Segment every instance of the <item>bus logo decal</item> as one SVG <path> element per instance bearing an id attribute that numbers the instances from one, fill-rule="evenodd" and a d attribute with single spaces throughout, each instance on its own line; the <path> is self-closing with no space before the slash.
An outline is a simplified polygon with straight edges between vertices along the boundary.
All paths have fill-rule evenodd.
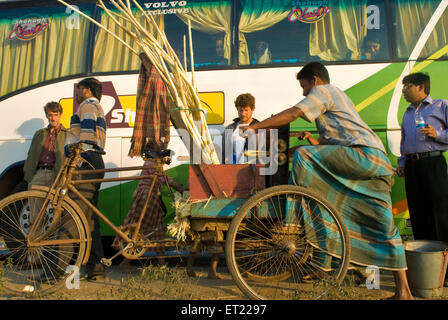
<path id="1" fill-rule="evenodd" d="M 313 23 L 321 20 L 331 11 L 331 7 L 328 5 L 328 1 L 293 1 L 294 7 L 288 16 L 288 21 L 292 22 L 299 21 L 306 23 Z"/>
<path id="2" fill-rule="evenodd" d="M 48 18 L 44 17 L 34 17 L 30 18 L 19 19 L 14 22 L 14 26 L 11 32 L 8 37 L 11 40 L 17 39 L 22 40 L 31 40 L 37 37 L 41 33 L 47 29 L 49 25 Z"/>
<path id="3" fill-rule="evenodd" d="M 153 15 L 179 14 L 185 14 L 189 12 L 189 8 L 187 7 L 188 3 L 187 1 L 155 1 L 153 2 L 146 2 L 143 4 L 146 9 L 146 13 Z"/>
<path id="4" fill-rule="evenodd" d="M 146 8 L 147 9 L 159 9 L 168 8 L 183 7 L 187 5 L 187 1 L 165 1 L 159 2 L 161 1 L 155 1 L 157 2 L 152 2 L 144 3 L 144 5 Z"/>
<path id="5" fill-rule="evenodd" d="M 107 128 L 134 128 L 136 113 L 136 102 L 137 98 L 135 94 L 119 95 L 116 90 L 112 81 L 103 81 L 102 84 L 103 91 L 100 103 L 102 107 L 105 116 Z M 218 91 L 213 92 L 200 92 L 198 94 L 202 107 L 206 113 L 206 119 L 208 124 L 224 124 L 224 92 Z M 73 114 L 77 112 L 79 104 L 74 98 L 76 95 L 76 83 L 73 86 L 73 96 L 60 99 L 59 102 L 64 110 L 61 122 L 66 127 L 70 127 L 70 119 Z"/>

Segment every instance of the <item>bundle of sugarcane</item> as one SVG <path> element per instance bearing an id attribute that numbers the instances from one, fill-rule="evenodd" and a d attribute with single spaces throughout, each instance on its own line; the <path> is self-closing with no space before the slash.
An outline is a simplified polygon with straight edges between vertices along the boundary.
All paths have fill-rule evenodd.
<path id="1" fill-rule="evenodd" d="M 190 54 L 192 78 L 191 83 L 188 79 L 186 69 L 182 65 L 175 52 L 168 41 L 164 31 L 160 29 L 153 17 L 144 10 L 136 0 L 110 0 L 118 11 L 117 13 L 107 8 L 102 0 L 97 0 L 98 4 L 116 25 L 132 38 L 141 50 L 141 52 L 137 51 L 117 35 L 100 23 L 69 4 L 62 0 L 56 0 L 86 18 L 119 41 L 130 50 L 141 58 L 143 64 L 148 59 L 160 74 L 176 107 L 171 113 L 171 120 L 178 129 L 185 129 L 188 133 L 195 148 L 201 150 L 202 161 L 209 164 L 219 164 L 219 160 L 209 133 L 205 117 L 194 83 L 194 65 L 191 36 L 191 27 L 189 22 L 190 46 Z M 131 1 L 144 17 L 148 25 L 152 26 L 161 41 L 159 43 L 153 34 L 144 28 L 135 15 L 131 7 Z M 131 27 L 125 27 L 122 21 L 128 22 Z M 183 139 L 188 148 L 190 142 Z"/>

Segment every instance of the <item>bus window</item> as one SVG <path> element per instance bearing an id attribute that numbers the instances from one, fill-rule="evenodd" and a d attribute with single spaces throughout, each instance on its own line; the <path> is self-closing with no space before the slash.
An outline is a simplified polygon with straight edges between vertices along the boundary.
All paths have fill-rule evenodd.
<path id="1" fill-rule="evenodd" d="M 296 24 L 288 21 L 288 16 L 292 9 L 291 1 L 240 0 L 241 13 L 238 24 L 239 36 L 239 47 L 238 60 L 240 65 L 280 63 L 295 63 L 306 59 L 308 46 L 306 41 L 301 36 L 309 33 L 309 26 L 306 24 Z"/>
<path id="2" fill-rule="evenodd" d="M 168 9 L 160 9 L 160 2 L 148 2 L 149 9 L 145 12 L 154 17 L 160 28 L 164 31 L 171 46 L 178 56 L 184 66 L 184 35 L 186 48 L 187 68 L 190 69 L 190 58 L 188 32 L 188 20 L 191 24 L 195 68 L 208 67 L 217 67 L 229 65 L 231 60 L 230 17 L 231 19 L 231 1 L 197 1 L 193 2 L 179 1 L 169 2 L 175 7 Z M 96 36 L 93 63 L 93 72 L 124 71 L 139 70 L 140 59 L 115 39 L 100 29 Z M 119 36 L 135 49 L 140 50 L 137 44 L 123 31 L 119 29 L 107 14 L 103 13 L 100 22 Z M 152 28 L 146 20 L 145 16 L 136 9 L 136 16 L 140 23 L 152 33 Z M 105 54 L 112 51 L 115 55 Z"/>
<path id="3" fill-rule="evenodd" d="M 240 64 L 254 64 L 285 63 L 298 63 L 310 60 L 308 38 L 309 40 L 309 25 L 302 23 L 291 23 L 286 18 L 267 29 L 246 34 L 247 48 L 250 54 L 246 58 L 242 53 L 244 49 L 240 45 Z"/>
<path id="4" fill-rule="evenodd" d="M 0 8 L 0 61 L 1 65 L 0 76 L 0 96 L 43 82 L 67 76 L 84 73 L 86 69 L 86 55 L 88 51 L 88 38 L 90 22 L 63 6 L 53 7 L 41 7 L 37 6 L 30 9 L 25 7 L 14 9 Z M 79 9 L 90 16 L 93 9 L 93 5 L 78 5 Z"/>
<path id="5" fill-rule="evenodd" d="M 366 0 L 354 2 L 334 1 L 288 1 L 270 2 L 259 0 L 240 0 L 242 9 L 239 23 L 240 39 L 239 61 L 241 65 L 273 63 L 305 63 L 311 60 L 317 60 L 341 62 L 349 60 L 376 59 L 385 59 L 389 57 L 388 37 L 384 3 L 380 0 Z"/>
<path id="6" fill-rule="evenodd" d="M 427 24 L 436 10 L 441 1 L 439 0 L 416 1 L 410 0 L 399 0 L 394 6 L 394 22 L 395 35 L 397 43 L 397 54 L 398 58 L 409 58 L 416 44 Z M 438 51 L 444 47 L 448 41 L 448 10 L 445 10 L 432 32 L 421 52 L 419 58 L 426 58 L 436 54 L 439 58 Z"/>
<path id="7" fill-rule="evenodd" d="M 194 58 L 194 65 L 195 69 L 200 69 L 206 67 L 211 67 L 215 68 L 230 65 L 230 43 L 226 51 L 225 46 L 225 33 L 223 32 L 211 34 L 200 30 L 200 28 L 193 28 L 192 24 L 192 39 Z M 186 60 L 187 70 L 190 70 L 191 66 L 190 57 L 190 50 L 188 34 L 188 19 L 183 17 L 182 16 L 182 21 L 179 17 L 173 15 L 165 16 L 165 32 L 170 43 L 177 54 L 183 66 L 184 64 L 184 40 L 185 38 Z"/>
<path id="8" fill-rule="evenodd" d="M 140 60 L 138 56 L 133 53 L 120 42 L 103 30 L 99 29 L 95 37 L 95 44 L 94 46 L 92 72 L 99 72 L 126 71 L 137 71 L 140 67 Z M 138 52 L 141 50 L 137 43 L 123 30 L 102 10 L 100 23 L 104 26 L 118 36 Z M 151 33 L 154 34 L 150 25 L 146 20 L 145 16 L 137 9 L 135 9 L 135 14 L 137 19 L 142 26 Z M 154 16 L 156 22 L 163 27 L 163 16 Z M 123 25 L 131 30 L 131 23 L 124 21 Z M 117 13 L 118 13 L 116 9 L 114 10 L 111 5 L 111 11 Z"/>
<path id="9" fill-rule="evenodd" d="M 389 34 L 387 24 L 387 18 L 385 6 L 383 0 L 377 0 L 371 1 L 372 0 L 366 2 L 366 13 L 365 28 L 362 29 L 364 34 L 361 50 L 361 57 L 357 56 L 358 59 L 365 60 L 379 60 L 390 59 L 389 40 Z M 353 55 L 352 58 L 355 58 Z"/>
<path id="10" fill-rule="evenodd" d="M 178 38 L 173 43 L 180 43 L 180 36 L 187 35 L 187 50 L 189 53 L 188 36 L 188 30 L 187 26 L 189 21 L 191 22 L 193 46 L 195 68 L 208 67 L 213 67 L 213 68 L 226 66 L 231 64 L 231 24 L 232 0 L 218 1 L 191 1 L 188 6 L 188 10 L 176 15 L 184 24 L 177 33 L 170 30 L 170 24 L 166 23 L 167 35 L 169 39 Z"/>

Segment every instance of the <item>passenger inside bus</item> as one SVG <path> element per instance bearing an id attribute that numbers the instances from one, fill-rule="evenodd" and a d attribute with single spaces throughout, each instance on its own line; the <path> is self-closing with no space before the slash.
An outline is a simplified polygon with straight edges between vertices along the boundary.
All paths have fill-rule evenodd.
<path id="1" fill-rule="evenodd" d="M 267 42 L 263 41 L 258 41 L 256 44 L 256 49 L 254 55 L 253 54 L 252 64 L 264 64 L 271 63 L 272 61 L 271 57 L 271 53 L 269 49 L 269 45 Z"/>
<path id="2" fill-rule="evenodd" d="M 368 59 L 366 60 L 376 59 L 381 57 L 381 42 L 379 38 L 380 37 L 369 35 L 365 38 L 364 42 L 362 59 Z"/>
<path id="3" fill-rule="evenodd" d="M 227 60 L 224 56 L 224 40 L 221 38 L 220 38 L 216 40 L 216 47 L 215 45 L 216 53 L 215 62 L 219 65 L 228 65 L 229 63 L 228 58 Z"/>

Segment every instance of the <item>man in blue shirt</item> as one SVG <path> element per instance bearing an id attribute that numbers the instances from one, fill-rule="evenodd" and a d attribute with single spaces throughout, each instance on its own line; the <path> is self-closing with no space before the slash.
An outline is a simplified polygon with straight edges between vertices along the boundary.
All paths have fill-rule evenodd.
<path id="1" fill-rule="evenodd" d="M 400 146 L 401 156 L 398 160 L 398 176 L 405 177 L 405 186 L 414 239 L 419 240 L 433 240 L 448 241 L 448 181 L 446 161 L 442 153 L 448 149 L 448 101 L 443 99 L 434 100 L 429 96 L 430 90 L 430 77 L 422 73 L 413 73 L 403 78 L 403 94 L 406 100 L 411 103 L 408 107 L 404 115 L 401 128 L 402 137 Z M 422 129 L 416 128 L 415 115 L 418 111 L 423 117 L 426 125 Z"/>

